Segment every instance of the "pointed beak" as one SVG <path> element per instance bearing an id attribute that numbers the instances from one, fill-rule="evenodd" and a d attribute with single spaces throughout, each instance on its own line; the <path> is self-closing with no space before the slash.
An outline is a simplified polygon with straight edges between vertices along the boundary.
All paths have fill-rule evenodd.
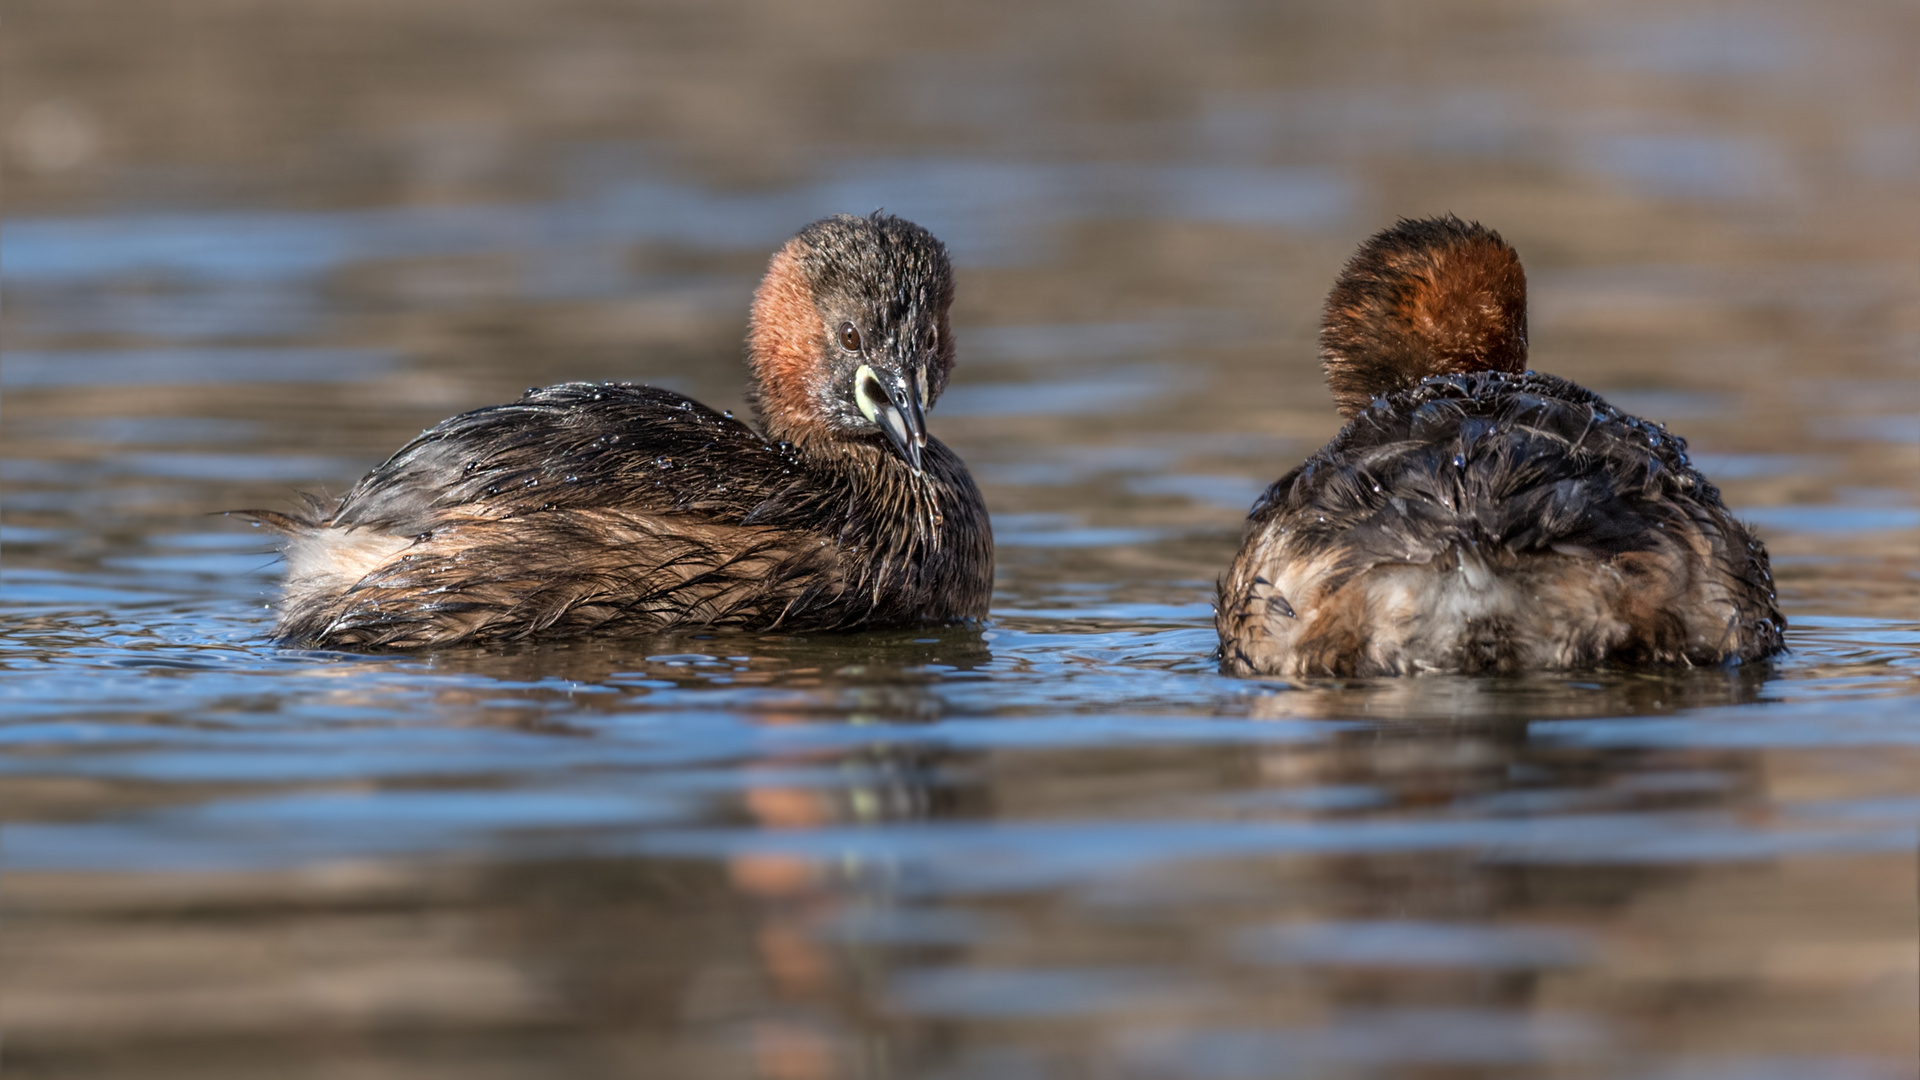
<path id="1" fill-rule="evenodd" d="M 923 473 L 923 453 L 927 438 L 919 374 L 910 367 L 904 374 L 882 373 L 863 365 L 856 375 L 855 399 L 863 414 L 878 427 L 916 476 Z"/>

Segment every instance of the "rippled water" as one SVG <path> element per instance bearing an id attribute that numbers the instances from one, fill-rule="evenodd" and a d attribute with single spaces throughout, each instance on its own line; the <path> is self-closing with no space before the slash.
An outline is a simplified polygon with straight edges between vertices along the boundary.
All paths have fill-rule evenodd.
<path id="1" fill-rule="evenodd" d="M 9 10 L 0 436 L 0 1061 L 21 1077 L 1423 1077 L 1868 1078 L 1909 1075 L 1920 1046 L 1920 566 L 1916 84 L 1911 6 L 1378 4 L 879 11 L 557 3 L 545 14 L 437 0 L 328 8 L 181 0 L 164 19 L 79 0 Z M 993 514 L 1001 571 L 989 626 L 812 638 L 722 634 L 379 657 L 279 649 L 266 643 L 278 564 L 264 536 L 214 512 L 343 487 L 426 424 L 559 378 L 651 380 L 738 409 L 744 306 L 769 249 L 813 216 L 882 205 L 934 228 L 960 264 L 959 371 L 931 424 L 975 469 Z M 1395 216 L 1453 210 L 1500 228 L 1528 260 L 1535 362 L 1674 427 L 1773 549 L 1793 652 L 1749 669 L 1282 684 L 1219 676 L 1208 600 L 1254 495 L 1337 427 L 1312 354 L 1317 305 L 1351 245 Z"/>

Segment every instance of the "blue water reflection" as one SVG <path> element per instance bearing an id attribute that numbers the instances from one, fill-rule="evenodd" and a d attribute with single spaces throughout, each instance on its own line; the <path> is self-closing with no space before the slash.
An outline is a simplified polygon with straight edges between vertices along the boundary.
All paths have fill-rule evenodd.
<path id="1" fill-rule="evenodd" d="M 1076 218 L 1169 217 L 1243 225 L 1313 227 L 1337 220 L 1349 210 L 1351 189 L 1342 176 L 1327 170 L 1222 166 L 1007 162 L 930 158 L 855 163 L 807 188 L 724 194 L 695 184 L 627 179 L 579 199 L 542 205 L 402 208 L 294 213 L 230 212 L 140 214 L 72 219 L 9 219 L 0 230 L 6 257 L 0 279 L 18 283 L 69 285 L 143 272 L 219 284 L 298 281 L 355 264 L 398 259 L 538 251 L 551 245 L 566 248 L 575 261 L 579 247 L 652 241 L 755 252 L 776 245 L 800 222 L 832 212 L 885 208 L 918 220 L 947 240 L 957 257 L 974 263 L 1030 262 L 1047 254 L 1046 238 Z"/>

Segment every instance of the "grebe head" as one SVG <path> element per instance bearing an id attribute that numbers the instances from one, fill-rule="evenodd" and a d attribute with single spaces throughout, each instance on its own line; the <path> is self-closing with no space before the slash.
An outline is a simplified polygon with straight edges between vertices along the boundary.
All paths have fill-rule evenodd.
<path id="1" fill-rule="evenodd" d="M 927 437 L 924 415 L 945 387 L 955 354 L 947 316 L 955 288 L 945 246 L 924 229 L 903 219 L 878 213 L 869 217 L 833 216 L 806 226 L 775 254 L 753 300 L 748 351 L 755 381 L 753 403 L 769 436 L 815 447 L 828 440 L 883 437 L 917 475 Z"/>
<path id="2" fill-rule="evenodd" d="M 1372 398 L 1437 374 L 1492 370 L 1520 373 L 1527 363 L 1526 281 L 1517 253 L 1494 231 L 1449 215 L 1419 220 L 1404 219 L 1364 243 L 1344 269 L 1328 298 L 1320 338 L 1321 356 L 1339 408 L 1349 419 L 1367 408 Z"/>

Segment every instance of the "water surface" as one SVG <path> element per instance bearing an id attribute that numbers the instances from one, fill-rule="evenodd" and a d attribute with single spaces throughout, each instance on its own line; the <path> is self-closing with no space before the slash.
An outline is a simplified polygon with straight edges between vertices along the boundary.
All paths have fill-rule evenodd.
<path id="1" fill-rule="evenodd" d="M 973 7 L 907 12 L 559 3 L 540 14 L 433 0 L 289 12 L 284 5 L 179 2 L 166 19 L 65 0 L 9 12 L 0 450 L 0 1010 L 6 1067 L 22 1076 L 1171 1078 L 1543 1076 L 1734 1079 L 1907 1076 L 1920 1049 L 1920 581 L 1916 102 L 1907 5 L 1519 7 L 1483 3 Z M 267 537 L 215 512 L 339 490 L 425 425 L 555 379 L 641 379 L 741 409 L 743 313 L 768 251 L 812 217 L 884 205 L 945 237 L 959 266 L 959 370 L 931 425 L 975 470 L 994 516 L 1000 573 L 987 626 L 825 637 L 707 634 L 371 657 L 269 645 L 278 564 Z M 1530 269 L 1534 361 L 1673 427 L 1773 549 L 1792 652 L 1745 669 L 1292 683 L 1218 675 L 1209 601 L 1252 497 L 1337 428 L 1312 352 L 1318 304 L 1353 243 L 1396 217 L 1452 210 L 1502 229 Z"/>

